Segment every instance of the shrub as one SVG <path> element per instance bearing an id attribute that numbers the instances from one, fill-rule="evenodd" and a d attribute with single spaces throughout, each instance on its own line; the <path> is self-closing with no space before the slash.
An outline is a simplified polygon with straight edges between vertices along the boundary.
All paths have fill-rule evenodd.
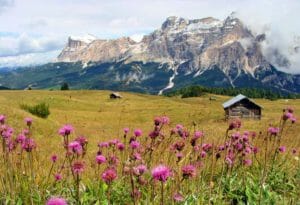
<path id="1" fill-rule="evenodd" d="M 22 109 L 36 116 L 43 118 L 47 118 L 50 113 L 49 106 L 49 105 L 43 102 L 35 105 L 33 105 L 22 104 L 20 105 L 21 109 Z"/>
<path id="2" fill-rule="evenodd" d="M 61 87 L 61 90 L 69 90 L 69 86 L 68 83 L 63 83 Z"/>

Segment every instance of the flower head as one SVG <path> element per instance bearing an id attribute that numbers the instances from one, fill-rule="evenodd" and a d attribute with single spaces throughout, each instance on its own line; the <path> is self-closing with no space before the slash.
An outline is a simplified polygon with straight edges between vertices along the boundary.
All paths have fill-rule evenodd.
<path id="1" fill-rule="evenodd" d="M 63 180 L 62 179 L 62 175 L 60 173 L 56 173 L 54 176 L 56 182 L 59 181 Z"/>
<path id="2" fill-rule="evenodd" d="M 85 167 L 84 163 L 80 161 L 77 161 L 72 164 L 72 169 L 74 173 L 79 174 L 83 172 Z"/>
<path id="3" fill-rule="evenodd" d="M 27 117 L 27 118 L 24 119 L 24 120 L 26 124 L 26 125 L 30 127 L 32 124 L 32 120 L 33 122 L 32 118 Z"/>
<path id="4" fill-rule="evenodd" d="M 51 157 L 51 161 L 54 163 L 57 161 L 58 157 L 57 155 L 52 155 Z"/>
<path id="5" fill-rule="evenodd" d="M 34 140 L 31 138 L 26 138 L 22 145 L 22 149 L 23 149 L 28 152 L 30 152 L 34 149 L 36 148 L 36 144 Z"/>
<path id="6" fill-rule="evenodd" d="M 177 194 L 176 192 L 173 196 L 173 200 L 176 202 L 183 202 L 184 200 L 184 199 L 183 195 L 177 192 Z"/>
<path id="7" fill-rule="evenodd" d="M 106 157 L 102 155 L 98 155 L 97 154 L 96 159 L 97 164 L 102 164 L 106 162 Z"/>
<path id="8" fill-rule="evenodd" d="M 244 165 L 247 166 L 251 166 L 252 162 L 252 160 L 250 159 L 245 159 L 243 162 Z"/>
<path id="9" fill-rule="evenodd" d="M 102 174 L 102 178 L 105 183 L 109 184 L 114 181 L 117 177 L 117 173 L 115 169 L 109 169 L 105 170 Z"/>
<path id="10" fill-rule="evenodd" d="M 280 146 L 278 149 L 279 152 L 284 153 L 286 151 L 286 147 L 284 146 Z"/>
<path id="11" fill-rule="evenodd" d="M 140 144 L 138 141 L 135 140 L 130 143 L 130 147 L 133 149 L 135 149 L 139 148 Z"/>
<path id="12" fill-rule="evenodd" d="M 187 166 L 183 166 L 182 169 L 182 174 L 183 178 L 191 178 L 196 176 L 196 167 L 192 165 L 185 165 Z"/>
<path id="13" fill-rule="evenodd" d="M 70 125 L 64 125 L 63 127 L 59 129 L 59 134 L 63 136 L 65 136 L 69 135 L 73 132 L 74 128 Z"/>
<path id="14" fill-rule="evenodd" d="M 68 146 L 70 152 L 76 153 L 77 154 L 81 154 L 82 152 L 82 148 L 81 144 L 77 141 L 72 141 L 74 142 L 70 142 Z"/>
<path id="15" fill-rule="evenodd" d="M 5 119 L 7 118 L 3 115 L 0 115 L 0 124 L 3 124 L 1 125 L 5 124 Z"/>
<path id="16" fill-rule="evenodd" d="M 163 165 L 160 165 L 156 167 L 152 170 L 152 176 L 155 180 L 163 182 L 166 182 L 171 175 L 171 172 L 169 168 Z"/>
<path id="17" fill-rule="evenodd" d="M 124 133 L 124 134 L 128 134 L 130 130 L 129 128 L 125 128 L 123 129 Z"/>
<path id="18" fill-rule="evenodd" d="M 141 129 L 137 129 L 134 131 L 134 135 L 137 137 L 140 137 L 142 134 L 142 130 Z"/>
<path id="19" fill-rule="evenodd" d="M 50 198 L 47 202 L 46 205 L 67 205 L 67 201 L 63 198 L 55 197 Z"/>

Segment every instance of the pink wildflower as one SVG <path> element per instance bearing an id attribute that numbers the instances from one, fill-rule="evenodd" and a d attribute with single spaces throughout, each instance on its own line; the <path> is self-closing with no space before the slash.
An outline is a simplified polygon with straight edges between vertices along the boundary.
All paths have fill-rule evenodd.
<path id="1" fill-rule="evenodd" d="M 130 129 L 129 128 L 125 128 L 123 129 L 124 133 L 124 134 L 128 134 Z"/>
<path id="2" fill-rule="evenodd" d="M 109 184 L 114 181 L 117 177 L 117 173 L 115 169 L 109 169 L 105 170 L 102 174 L 102 178 L 105 183 Z"/>
<path id="3" fill-rule="evenodd" d="M 69 150 L 70 151 L 77 154 L 81 154 L 82 152 L 82 148 L 81 144 L 77 141 L 72 141 L 74 142 L 70 142 L 68 146 Z"/>
<path id="4" fill-rule="evenodd" d="M 63 136 L 65 136 L 69 135 L 73 132 L 74 128 L 70 125 L 64 125 L 63 127 L 59 129 L 59 134 Z"/>
<path id="5" fill-rule="evenodd" d="M 163 165 L 160 165 L 156 167 L 152 170 L 152 177 L 156 180 L 163 182 L 166 182 L 171 175 L 171 172 L 169 168 Z"/>
<path id="6" fill-rule="evenodd" d="M 244 165 L 247 166 L 251 166 L 252 162 L 252 160 L 250 159 L 245 159 L 243 162 Z"/>
<path id="7" fill-rule="evenodd" d="M 84 163 L 80 161 L 77 161 L 73 163 L 72 168 L 73 172 L 77 174 L 79 174 L 83 172 L 85 167 Z"/>
<path id="8" fill-rule="evenodd" d="M 67 205 L 67 201 L 63 198 L 53 197 L 54 198 L 50 198 L 47 202 L 46 205 Z"/>
<path id="9" fill-rule="evenodd" d="M 176 192 L 173 196 L 173 200 L 176 202 L 183 202 L 184 200 L 184 199 L 183 195 L 177 192 L 177 194 Z"/>
<path id="10" fill-rule="evenodd" d="M 30 127 L 32 124 L 32 120 L 33 122 L 32 118 L 26 117 L 28 118 L 26 118 L 23 120 L 27 123 L 25 124 Z"/>
<path id="11" fill-rule="evenodd" d="M 139 148 L 140 144 L 138 141 L 135 140 L 130 143 L 130 147 L 133 149 L 135 149 Z"/>
<path id="12" fill-rule="evenodd" d="M 191 178 L 196 176 L 196 170 L 195 166 L 191 165 L 185 165 L 187 166 L 183 166 L 182 169 L 182 174 L 183 178 Z"/>
<path id="13" fill-rule="evenodd" d="M 284 153 L 286 151 L 286 147 L 284 146 L 282 146 L 278 148 L 279 152 Z"/>
<path id="14" fill-rule="evenodd" d="M 134 130 L 134 134 L 137 138 L 138 137 L 142 136 L 142 130 L 141 129 L 138 129 Z"/>
<path id="15" fill-rule="evenodd" d="M 57 155 L 53 155 L 51 156 L 51 160 L 54 164 L 56 162 L 58 158 Z"/>
<path id="16" fill-rule="evenodd" d="M 57 181 L 61 181 L 62 179 L 62 175 L 59 173 L 55 174 L 54 176 L 56 183 Z"/>
<path id="17" fill-rule="evenodd" d="M 1 125 L 5 124 L 5 119 L 7 118 L 3 115 L 0 115 L 0 124 L 3 124 Z"/>
<path id="18" fill-rule="evenodd" d="M 105 156 L 101 155 L 97 155 L 96 158 L 97 165 L 98 164 L 102 164 L 106 162 L 106 160 Z"/>

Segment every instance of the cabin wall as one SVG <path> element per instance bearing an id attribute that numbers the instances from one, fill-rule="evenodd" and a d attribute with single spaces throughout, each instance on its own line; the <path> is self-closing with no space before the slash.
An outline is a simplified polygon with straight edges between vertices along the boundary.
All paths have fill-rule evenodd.
<path id="1" fill-rule="evenodd" d="M 226 109 L 225 110 L 225 115 L 226 119 L 231 118 L 246 118 L 261 119 L 261 108 L 251 102 L 247 100 L 244 100 L 237 103 Z"/>

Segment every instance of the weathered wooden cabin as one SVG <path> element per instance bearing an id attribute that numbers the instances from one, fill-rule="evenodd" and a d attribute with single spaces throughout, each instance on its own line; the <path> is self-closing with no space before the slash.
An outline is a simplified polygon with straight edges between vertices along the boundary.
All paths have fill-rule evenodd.
<path id="1" fill-rule="evenodd" d="M 262 112 L 262 107 L 247 97 L 241 94 L 240 94 L 235 97 L 223 103 L 223 107 L 225 112 L 225 119 L 234 118 L 244 118 L 261 119 Z"/>
<path id="2" fill-rule="evenodd" d="M 110 94 L 110 99 L 119 99 L 123 97 L 118 93 L 115 92 Z"/>

